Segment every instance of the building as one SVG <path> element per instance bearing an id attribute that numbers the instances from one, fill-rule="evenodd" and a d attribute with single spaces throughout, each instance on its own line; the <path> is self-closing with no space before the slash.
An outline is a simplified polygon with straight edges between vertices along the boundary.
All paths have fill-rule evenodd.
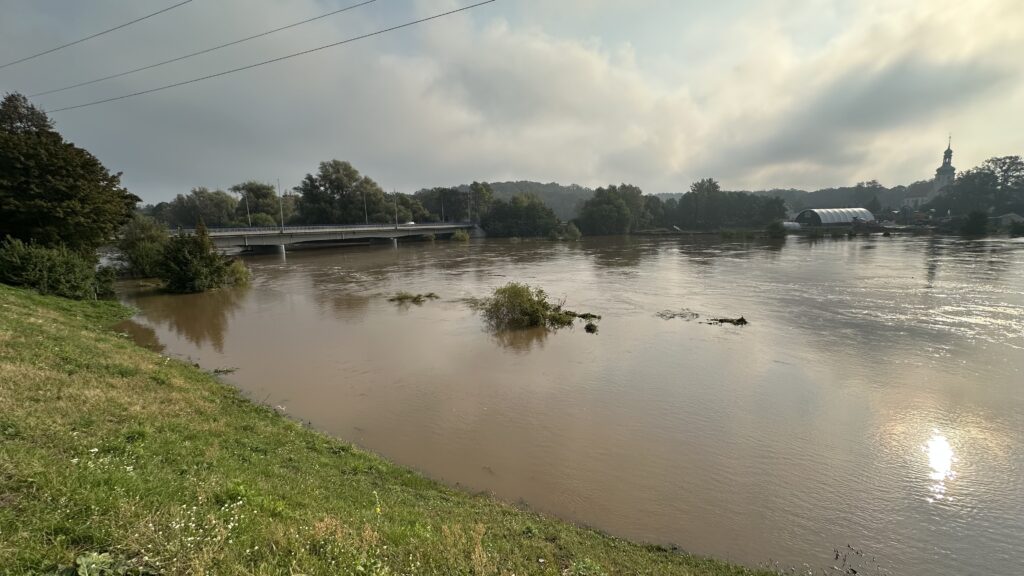
<path id="1" fill-rule="evenodd" d="M 936 171 L 932 186 L 929 190 L 916 193 L 905 197 L 902 205 L 915 210 L 928 203 L 954 182 L 956 172 L 952 164 L 952 160 L 953 152 L 951 148 L 951 136 L 947 148 L 944 152 L 942 165 Z"/>
<path id="2" fill-rule="evenodd" d="M 871 212 L 863 208 L 840 208 L 836 209 L 809 209 L 801 211 L 794 220 L 802 226 L 816 227 L 825 226 L 846 226 L 874 222 L 875 218 Z"/>

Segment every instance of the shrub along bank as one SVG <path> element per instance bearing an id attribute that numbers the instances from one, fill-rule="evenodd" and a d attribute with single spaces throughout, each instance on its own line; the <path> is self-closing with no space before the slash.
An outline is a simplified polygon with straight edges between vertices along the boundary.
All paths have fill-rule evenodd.
<path id="1" fill-rule="evenodd" d="M 114 302 L 75 302 L 0 285 L 0 529 L 0 573 L 175 574 L 547 574 L 552 575 L 633 574 L 738 575 L 752 572 L 725 563 L 638 545 L 444 486 L 250 403 L 207 372 L 143 349 L 106 328 L 127 315 L 125 309 Z"/>

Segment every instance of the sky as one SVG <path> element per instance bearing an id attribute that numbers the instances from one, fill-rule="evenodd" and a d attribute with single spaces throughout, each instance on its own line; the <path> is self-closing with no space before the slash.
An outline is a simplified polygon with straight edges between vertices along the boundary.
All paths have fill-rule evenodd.
<path id="1" fill-rule="evenodd" d="M 955 166 L 968 169 L 993 156 L 1024 153 L 1024 2 L 1017 0 L 717 0 L 498 0 L 470 11 L 281 62 L 159 92 L 51 115 L 66 138 L 94 154 L 146 203 L 167 200 L 194 187 L 226 188 L 249 179 L 281 184 L 287 191 L 325 160 L 344 159 L 388 189 L 407 192 L 474 181 L 533 180 L 594 187 L 626 181 L 650 193 L 683 192 L 694 180 L 713 176 L 727 189 L 822 188 L 875 179 L 890 187 L 932 177 L 952 132 Z M 355 4 L 361 0 L 194 0 L 174 10 L 87 42 L 0 70 L 0 91 L 31 94 L 179 56 Z M 471 4 L 477 0 L 377 0 L 366 6 L 206 55 L 102 83 L 31 99 L 38 107 L 51 110 L 169 84 L 312 48 Z M 0 64 L 50 48 L 176 4 L 177 0 L 4 0 L 0 25 Z"/>

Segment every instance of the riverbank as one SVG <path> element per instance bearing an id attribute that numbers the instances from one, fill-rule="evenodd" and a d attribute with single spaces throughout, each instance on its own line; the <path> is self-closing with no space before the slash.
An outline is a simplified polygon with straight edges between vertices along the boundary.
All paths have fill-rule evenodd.
<path id="1" fill-rule="evenodd" d="M 113 302 L 75 302 L 0 285 L 0 553 L 2 574 L 51 573 L 90 564 L 139 574 L 539 574 L 562 575 L 628 574 L 734 575 L 753 573 L 738 566 L 627 542 L 476 495 L 449 488 L 315 431 L 244 399 L 237 391 L 191 365 L 143 349 L 108 328 L 130 312 Z"/>

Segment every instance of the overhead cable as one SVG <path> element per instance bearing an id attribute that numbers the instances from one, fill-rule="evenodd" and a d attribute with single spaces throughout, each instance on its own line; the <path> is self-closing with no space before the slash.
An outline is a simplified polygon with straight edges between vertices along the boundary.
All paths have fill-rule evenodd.
<path id="1" fill-rule="evenodd" d="M 59 46 L 28 56 L 0 65 L 0 69 L 5 68 L 76 45 L 86 41 L 126 27 L 169 11 L 189 3 L 194 0 L 185 0 L 158 11 L 114 27 Z"/>
<path id="2" fill-rule="evenodd" d="M 299 52 L 204 76 L 161 86 L 145 90 L 71 106 L 64 107 L 45 111 L 49 113 L 54 113 L 83 108 L 134 97 L 207 80 L 305 55 L 338 46 L 343 45 L 434 20 L 498 1 L 496 0 L 486 0 L 474 4 L 401 24 Z"/>
<path id="3" fill-rule="evenodd" d="M 45 91 L 30 94 L 29 98 L 52 94 L 117 78 L 184 60 L 245 42 L 308 23 L 370 4 L 377 0 L 367 0 L 362 2 L 284 26 L 209 48 L 152 64 L 95 79 Z"/>

